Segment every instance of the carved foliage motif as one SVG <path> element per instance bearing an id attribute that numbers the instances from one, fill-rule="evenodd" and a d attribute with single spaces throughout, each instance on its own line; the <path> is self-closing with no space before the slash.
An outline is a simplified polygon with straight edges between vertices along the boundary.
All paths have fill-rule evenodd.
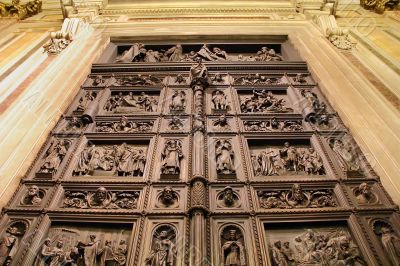
<path id="1" fill-rule="evenodd" d="M 257 194 L 259 199 L 259 203 L 261 208 L 269 209 L 278 208 L 284 209 L 295 208 L 315 208 L 336 207 L 337 205 L 334 195 L 333 191 L 329 189 L 307 190 L 303 190 L 300 184 L 294 184 L 291 190 L 262 191 L 258 191 Z"/>
<path id="2" fill-rule="evenodd" d="M 358 248 L 347 232 L 340 230 L 329 232 L 317 232 L 312 229 L 307 229 L 301 234 L 296 236 L 289 241 L 282 242 L 278 240 L 270 244 L 273 265 L 347 265 L 351 266 L 366 265 L 366 263 L 362 257 Z"/>
<path id="3" fill-rule="evenodd" d="M 88 175 L 107 175 L 130 176 L 141 176 L 143 175 L 146 162 L 146 148 L 137 148 L 122 142 L 122 144 L 118 146 L 117 145 L 109 146 L 108 145 L 100 146 L 92 145 L 84 149 L 79 156 L 77 166 L 73 172 L 73 174 L 77 176 Z"/>
<path id="4" fill-rule="evenodd" d="M 96 131 L 98 132 L 111 133 L 122 133 L 143 132 L 148 132 L 152 130 L 154 123 L 153 121 L 131 121 L 127 118 L 128 117 L 122 116 L 119 122 L 97 122 L 96 125 Z"/>
<path id="5" fill-rule="evenodd" d="M 242 232 L 240 228 L 235 225 L 227 225 L 222 231 L 220 236 L 221 246 L 221 253 L 220 258 L 222 262 L 221 265 L 237 265 L 244 266 L 248 265 L 247 260 L 246 248 L 244 242 L 244 237 Z"/>
<path id="6" fill-rule="evenodd" d="M 104 187 L 99 187 L 95 192 L 87 191 L 78 191 L 66 190 L 64 194 L 65 198 L 63 202 L 63 207 L 66 208 L 93 209 L 136 209 L 140 191 L 129 192 L 123 191 L 113 192 L 108 190 Z"/>
<path id="7" fill-rule="evenodd" d="M 251 156 L 251 160 L 254 173 L 257 176 L 293 175 L 301 174 L 314 175 L 325 175 L 325 170 L 321 158 L 315 150 L 314 148 L 310 147 L 306 148 L 302 147 L 296 147 L 285 141 L 283 148 L 269 148 L 256 154 L 254 152 Z"/>
<path id="8" fill-rule="evenodd" d="M 177 254 L 177 250 L 176 241 L 177 241 L 176 230 L 173 226 L 169 225 L 161 225 L 153 232 L 153 237 L 150 255 L 146 258 L 145 263 L 146 266 L 164 265 L 173 266 L 177 266 L 176 258 Z"/>
<path id="9" fill-rule="evenodd" d="M 256 132 L 263 131 L 286 131 L 290 132 L 297 131 L 302 131 L 303 129 L 302 122 L 298 120 L 279 120 L 275 117 L 273 117 L 269 120 L 247 120 L 243 122 L 245 130 L 248 131 L 258 131 Z"/>
<path id="10" fill-rule="evenodd" d="M 222 114 L 224 115 L 222 115 L 216 119 L 212 120 L 212 124 L 214 128 L 214 129 L 221 130 L 230 130 L 231 127 L 230 126 L 227 119 L 226 115 Z"/>
<path id="11" fill-rule="evenodd" d="M 168 126 L 170 130 L 180 130 L 182 129 L 184 125 L 183 126 L 183 121 L 177 116 L 173 116 L 168 122 Z"/>

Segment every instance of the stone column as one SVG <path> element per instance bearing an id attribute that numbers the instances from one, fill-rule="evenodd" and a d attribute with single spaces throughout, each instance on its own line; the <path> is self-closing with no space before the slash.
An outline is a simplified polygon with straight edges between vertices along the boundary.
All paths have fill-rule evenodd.
<path id="1" fill-rule="evenodd" d="M 191 84 L 194 94 L 193 128 L 192 159 L 192 168 L 190 214 L 191 219 L 190 224 L 191 228 L 190 233 L 191 237 L 190 248 L 190 265 L 197 266 L 207 265 L 205 259 L 207 256 L 206 241 L 207 243 L 205 214 L 208 212 L 206 203 L 207 189 L 206 187 L 207 181 L 205 177 L 205 160 L 206 156 L 205 149 L 205 128 L 204 105 L 204 91 L 208 84 L 207 69 L 200 61 L 197 65 L 193 65 L 191 69 Z M 194 76 L 200 72 L 199 76 Z"/>

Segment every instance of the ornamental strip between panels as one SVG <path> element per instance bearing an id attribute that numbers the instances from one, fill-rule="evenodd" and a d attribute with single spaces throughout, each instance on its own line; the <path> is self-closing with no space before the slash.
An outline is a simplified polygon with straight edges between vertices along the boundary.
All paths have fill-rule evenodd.
<path id="1" fill-rule="evenodd" d="M 109 45 L 99 63 L 92 66 L 92 71 L 69 107 L 54 128 L 2 214 L 1 222 L 0 265 L 149 265 L 230 265 L 400 265 L 398 209 L 388 195 L 355 141 L 319 88 L 311 74 L 290 43 L 274 44 L 197 44 L 169 45 L 137 43 L 133 45 Z"/>

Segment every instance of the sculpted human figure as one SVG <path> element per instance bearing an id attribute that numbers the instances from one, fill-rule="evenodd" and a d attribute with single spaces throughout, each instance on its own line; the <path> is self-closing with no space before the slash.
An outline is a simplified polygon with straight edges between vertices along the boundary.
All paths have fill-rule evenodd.
<path id="1" fill-rule="evenodd" d="M 293 145 L 292 147 L 289 142 L 285 142 L 283 148 L 279 150 L 280 157 L 284 166 L 286 170 L 298 172 L 298 154 L 296 149 Z"/>
<path id="2" fill-rule="evenodd" d="M 177 45 L 167 50 L 164 54 L 166 56 L 168 56 L 168 61 L 174 61 L 178 62 L 182 60 L 183 58 L 183 50 L 181 45 L 179 44 L 177 44 Z"/>
<path id="3" fill-rule="evenodd" d="M 160 198 L 161 202 L 166 206 L 170 206 L 170 205 L 174 204 L 174 203 L 177 199 L 176 193 L 171 186 L 166 186 L 161 193 Z"/>
<path id="4" fill-rule="evenodd" d="M 0 244 L 0 265 L 9 265 L 17 251 L 19 246 L 19 240 L 18 235 L 22 235 L 22 233 L 18 231 L 18 227 L 11 226 L 6 230 L 5 234 L 1 237 Z"/>
<path id="5" fill-rule="evenodd" d="M 64 132 L 75 132 L 81 130 L 83 128 L 83 124 L 78 117 L 74 116 L 70 119 L 72 120 L 68 120 L 66 125 L 63 131 Z"/>
<path id="6" fill-rule="evenodd" d="M 215 90 L 217 91 L 214 91 L 212 97 L 213 109 L 218 110 L 226 110 L 228 105 L 227 104 L 227 100 L 226 96 L 224 92 L 219 90 Z"/>
<path id="7" fill-rule="evenodd" d="M 215 146 L 216 152 L 216 167 L 217 173 L 222 174 L 230 174 L 235 173 L 234 164 L 234 153 L 231 142 L 228 140 L 218 140 L 216 143 L 216 148 Z"/>
<path id="8" fill-rule="evenodd" d="M 99 257 L 101 251 L 100 246 L 100 240 L 96 240 L 96 234 L 92 234 L 88 237 L 90 238 L 89 242 L 85 243 L 81 243 L 81 246 L 83 246 L 84 254 L 84 260 L 85 266 L 95 266 L 98 261 L 98 255 Z"/>
<path id="9" fill-rule="evenodd" d="M 225 187 L 225 189 L 223 191 L 223 198 L 222 198 L 225 205 L 225 206 L 230 207 L 234 205 L 235 201 L 235 197 L 232 188 L 228 186 L 229 187 Z"/>
<path id="10" fill-rule="evenodd" d="M 50 264 L 47 262 L 51 261 L 52 257 L 55 257 L 57 254 L 53 252 L 53 248 L 51 246 L 51 242 L 50 238 L 46 238 L 39 252 L 39 254 L 34 265 L 37 266 L 46 266 Z"/>
<path id="11" fill-rule="evenodd" d="M 115 158 L 117 165 L 117 171 L 119 176 L 127 176 L 132 175 L 133 170 L 132 167 L 132 156 L 133 152 L 126 143 L 122 143 L 121 145 L 116 148 L 115 157 L 117 158 Z"/>
<path id="12" fill-rule="evenodd" d="M 369 204 L 376 203 L 377 201 L 377 199 L 371 188 L 368 184 L 364 182 L 360 184 L 356 192 L 356 198 L 359 204 Z"/>
<path id="13" fill-rule="evenodd" d="M 213 126 L 217 128 L 229 128 L 228 119 L 227 121 L 226 115 L 222 114 L 224 115 L 221 115 L 220 117 L 213 121 Z"/>
<path id="14" fill-rule="evenodd" d="M 87 91 L 84 96 L 82 96 L 79 100 L 78 107 L 77 105 L 76 111 L 82 112 L 85 111 L 89 104 L 93 101 L 94 101 L 97 95 L 96 92 L 91 91 Z"/>
<path id="15" fill-rule="evenodd" d="M 357 171 L 361 168 L 360 167 L 359 161 L 357 155 L 354 150 L 350 143 L 346 143 L 346 144 L 340 139 L 335 139 L 334 138 L 332 147 L 333 151 L 337 154 L 340 161 L 343 166 L 349 171 Z"/>
<path id="16" fill-rule="evenodd" d="M 181 169 L 180 162 L 181 161 L 183 157 L 183 153 L 180 141 L 178 140 L 170 140 L 166 142 L 164 149 L 162 152 L 162 163 L 161 172 L 164 174 L 179 174 Z"/>
<path id="17" fill-rule="evenodd" d="M 40 205 L 42 201 L 42 199 L 40 193 L 39 187 L 35 185 L 33 185 L 28 188 L 28 192 L 24 199 L 24 203 L 32 205 Z"/>
<path id="18" fill-rule="evenodd" d="M 228 233 L 228 238 L 224 244 L 222 246 L 222 251 L 221 249 L 222 254 L 221 256 L 223 260 L 223 266 L 246 266 L 246 258 L 244 246 L 242 242 L 239 238 L 236 229 L 231 229 Z"/>
<path id="19" fill-rule="evenodd" d="M 307 206 L 309 202 L 309 200 L 307 196 L 303 191 L 300 184 L 293 184 L 291 191 L 287 194 L 287 198 L 286 199 L 288 204 L 293 207 L 298 207 Z"/>
<path id="20" fill-rule="evenodd" d="M 45 159 L 42 165 L 39 170 L 40 173 L 55 173 L 57 170 L 62 161 L 66 154 L 70 144 L 70 142 L 66 140 L 55 140 L 51 145 L 48 150 L 47 150 Z"/>
<path id="21" fill-rule="evenodd" d="M 203 63 L 202 65 L 202 60 L 201 58 L 197 58 L 196 60 L 196 64 L 194 64 L 191 66 L 189 78 L 190 84 L 192 86 L 199 84 L 205 85 L 203 84 L 208 84 L 208 71 L 205 65 Z"/>
<path id="22" fill-rule="evenodd" d="M 88 195 L 88 199 L 87 200 L 89 207 L 96 208 L 107 208 L 111 204 L 112 198 L 112 193 L 108 191 L 105 187 L 100 187 L 93 193 Z"/>
<path id="23" fill-rule="evenodd" d="M 212 83 L 215 84 L 223 84 L 225 82 L 221 74 L 219 73 L 215 73 L 213 77 L 211 79 Z"/>
<path id="24" fill-rule="evenodd" d="M 258 155 L 256 159 L 254 158 L 253 165 L 257 168 L 254 168 L 256 176 L 257 175 L 264 175 L 269 176 L 278 175 L 278 173 L 274 163 L 275 157 L 277 156 L 274 151 L 263 151 L 258 154 Z"/>
<path id="25" fill-rule="evenodd" d="M 186 97 L 186 93 L 182 90 L 178 90 L 180 91 L 174 91 L 173 95 L 172 96 L 172 100 L 170 106 L 170 110 L 175 111 L 182 111 L 185 109 Z"/>
<path id="26" fill-rule="evenodd" d="M 145 259 L 146 266 L 176 266 L 176 260 L 177 250 L 174 242 L 169 239 L 169 235 L 167 231 L 163 230 L 158 234 L 153 241 L 153 245 L 150 256 Z"/>
<path id="27" fill-rule="evenodd" d="M 137 151 L 136 149 L 136 154 L 133 155 L 133 163 L 132 168 L 133 172 L 133 176 L 141 176 L 144 174 L 144 170 L 146 161 L 146 156 L 143 149 L 138 149 Z"/>
<path id="28" fill-rule="evenodd" d="M 282 247 L 281 241 L 277 241 L 273 243 L 272 254 L 273 260 L 276 266 L 288 266 L 289 264 L 288 259 L 286 256 Z"/>
<path id="29" fill-rule="evenodd" d="M 382 247 L 383 245 L 385 251 L 393 265 L 400 265 L 400 239 L 389 226 L 382 226 L 381 231 L 381 239 Z"/>
<path id="30" fill-rule="evenodd" d="M 128 246 L 127 245 L 125 240 L 120 240 L 119 244 L 118 245 L 115 249 L 114 254 L 114 259 L 117 263 L 118 266 L 126 265 L 127 259 Z M 106 264 L 105 266 L 107 266 Z"/>

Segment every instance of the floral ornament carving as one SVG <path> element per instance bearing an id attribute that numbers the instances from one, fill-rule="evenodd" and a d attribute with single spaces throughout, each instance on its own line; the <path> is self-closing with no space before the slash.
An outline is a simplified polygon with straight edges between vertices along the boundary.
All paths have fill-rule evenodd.
<path id="1" fill-rule="evenodd" d="M 379 237 L 380 241 L 385 253 L 393 265 L 400 265 L 400 238 L 398 234 L 394 231 L 392 225 L 385 220 L 379 219 L 372 222 L 372 226 L 375 234 Z"/>
<path id="2" fill-rule="evenodd" d="M 99 187 L 96 191 L 92 192 L 82 191 L 73 191 L 69 190 L 65 191 L 64 196 L 63 207 L 66 208 L 91 209 L 136 209 L 138 200 L 140 193 L 139 191 L 129 192 L 121 191 L 117 192 L 113 192 L 108 190 L 104 187 Z"/>
<path id="3" fill-rule="evenodd" d="M 119 122 L 97 122 L 96 125 L 96 132 L 113 133 L 122 133 L 143 132 L 148 132 L 152 130 L 154 123 L 153 121 L 130 121 L 126 116 L 122 116 Z"/>
<path id="4" fill-rule="evenodd" d="M 269 191 L 258 191 L 257 194 L 259 199 L 259 203 L 261 208 L 269 209 L 278 208 L 282 209 L 301 208 L 317 208 L 336 207 L 337 203 L 334 195 L 333 190 L 329 189 L 309 190 L 303 190 L 300 184 L 294 184 L 291 190 Z"/>
<path id="5" fill-rule="evenodd" d="M 248 131 L 285 131 L 289 132 L 302 131 L 303 129 L 302 122 L 298 120 L 279 120 L 275 117 L 273 117 L 269 120 L 248 120 L 243 122 L 245 130 Z"/>
<path id="6" fill-rule="evenodd" d="M 272 260 L 275 265 L 347 265 L 351 266 L 362 265 L 367 265 L 361 255 L 360 251 L 348 233 L 341 229 L 331 232 L 317 232 L 312 229 L 306 229 L 304 233 L 296 236 L 292 240 L 283 242 L 278 240 L 270 244 L 270 250 L 272 254 Z"/>
<path id="7" fill-rule="evenodd" d="M 249 74 L 236 78 L 234 82 L 235 85 L 272 85 L 285 84 L 287 83 L 285 77 L 269 77 L 262 75 L 258 73 L 254 74 L 249 73 Z"/>

